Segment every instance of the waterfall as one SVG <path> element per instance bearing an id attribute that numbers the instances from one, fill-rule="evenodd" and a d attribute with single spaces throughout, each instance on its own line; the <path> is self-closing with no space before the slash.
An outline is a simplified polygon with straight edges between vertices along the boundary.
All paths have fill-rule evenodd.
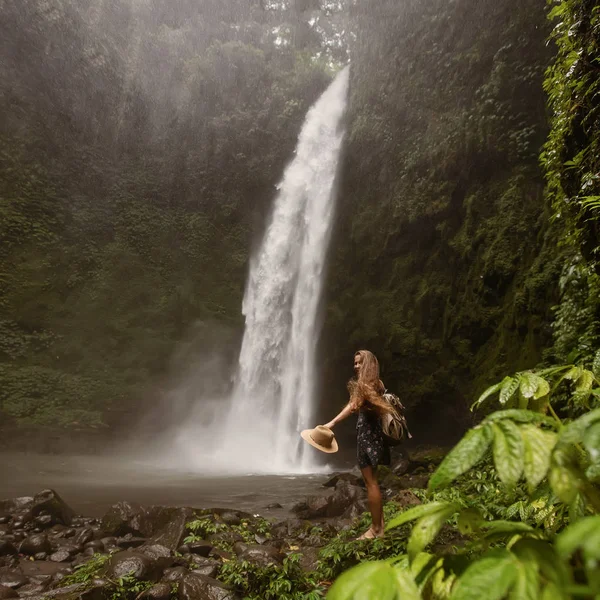
<path id="1" fill-rule="evenodd" d="M 310 109 L 301 130 L 293 159 L 285 169 L 262 242 L 251 261 L 242 310 L 245 317 L 245 327 L 233 389 L 229 398 L 202 398 L 174 437 L 173 450 L 177 462 L 206 471 L 222 473 L 304 473 L 317 471 L 316 451 L 301 440 L 299 433 L 301 429 L 313 426 L 316 370 L 315 355 L 319 332 L 319 305 L 322 292 L 324 269 L 334 213 L 334 186 L 343 136 L 341 122 L 345 110 L 350 67 L 345 67 Z"/>
<path id="2" fill-rule="evenodd" d="M 346 67 L 310 109 L 301 130 L 294 158 L 285 170 L 262 243 L 252 260 L 243 305 L 245 328 L 231 405 L 223 435 L 223 452 L 235 458 L 237 468 L 249 472 L 295 472 L 312 470 L 315 450 L 300 443 L 299 430 L 313 425 L 316 368 L 315 354 L 319 331 L 318 310 L 322 292 L 324 268 L 334 213 L 334 187 L 343 135 L 341 121 L 345 110 L 350 67 Z"/>

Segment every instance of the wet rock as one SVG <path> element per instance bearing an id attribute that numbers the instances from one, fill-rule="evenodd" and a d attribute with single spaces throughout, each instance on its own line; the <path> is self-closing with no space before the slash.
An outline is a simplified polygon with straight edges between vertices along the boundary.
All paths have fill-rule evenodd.
<path id="1" fill-rule="evenodd" d="M 43 561 L 47 559 L 48 557 L 48 553 L 44 552 L 40 552 L 33 555 L 34 560 L 37 561 Z"/>
<path id="2" fill-rule="evenodd" d="M 262 545 L 249 545 L 237 542 L 234 546 L 234 551 L 241 560 L 245 560 L 261 566 L 266 566 L 270 564 L 280 564 L 283 562 L 284 556 L 280 551 L 273 547 Z"/>
<path id="3" fill-rule="evenodd" d="M 41 514 L 34 519 L 35 524 L 41 529 L 45 529 L 51 526 L 52 524 L 52 516 L 48 514 Z"/>
<path id="4" fill-rule="evenodd" d="M 144 544 L 148 541 L 147 538 L 137 537 L 128 534 L 121 538 L 117 538 L 116 543 L 117 547 L 125 549 L 133 548 L 137 548 Z"/>
<path id="5" fill-rule="evenodd" d="M 392 462 L 391 467 L 391 471 L 397 476 L 403 475 L 408 472 L 411 464 L 409 459 L 404 456 L 400 456 Z"/>
<path id="6" fill-rule="evenodd" d="M 151 559 L 147 556 L 141 553 L 129 551 L 123 551 L 117 553 L 111 557 L 106 570 L 106 574 L 109 579 L 113 579 L 131 575 L 137 579 L 153 581 L 157 579 L 157 568 Z"/>
<path id="7" fill-rule="evenodd" d="M 214 578 L 217 576 L 219 569 L 220 565 L 219 561 L 213 559 L 200 557 L 195 557 L 193 560 L 194 565 L 193 570 L 194 573 Z"/>
<path id="8" fill-rule="evenodd" d="M 40 515 L 50 515 L 52 523 L 60 523 L 66 525 L 70 525 L 75 513 L 53 489 L 46 489 L 34 496 L 33 500 L 33 504 L 30 509 L 31 513 L 34 518 Z"/>
<path id="9" fill-rule="evenodd" d="M 98 553 L 105 551 L 104 550 L 104 545 L 102 541 L 100 540 L 93 540 L 89 542 L 87 542 L 84 546 L 84 550 L 89 550 L 91 549 L 93 553 L 99 552 Z"/>
<path id="10" fill-rule="evenodd" d="M 87 527 L 77 532 L 74 538 L 74 543 L 83 546 L 94 539 L 94 532 L 92 528 Z"/>
<path id="11" fill-rule="evenodd" d="M 19 547 L 19 553 L 25 554 L 33 556 L 37 553 L 43 552 L 48 553 L 51 551 L 51 545 L 46 534 L 35 534 L 28 537 L 22 541 Z"/>
<path id="12" fill-rule="evenodd" d="M 33 582 L 25 585 L 18 589 L 18 595 L 21 597 L 26 597 L 37 596 L 42 595 L 47 588 L 48 587 L 39 583 Z"/>
<path id="13" fill-rule="evenodd" d="M 423 489 L 427 488 L 428 483 L 430 476 L 429 474 L 406 474 L 399 478 L 403 489 L 408 489 L 412 488 L 419 489 Z"/>
<path id="14" fill-rule="evenodd" d="M 162 581 L 168 583 L 178 583 L 188 574 L 188 570 L 185 567 L 179 566 L 171 568 L 167 569 L 166 568 L 163 574 Z"/>
<path id="15" fill-rule="evenodd" d="M 276 509 L 280 509 L 284 507 L 279 503 L 275 502 L 277 503 L 272 503 L 266 506 L 265 508 L 269 510 Z"/>
<path id="16" fill-rule="evenodd" d="M 0 556 L 17 555 L 18 553 L 16 548 L 11 542 L 4 539 L 0 539 Z"/>
<path id="17" fill-rule="evenodd" d="M 112 506 L 102 519 L 101 530 L 108 534 L 122 537 L 128 534 L 141 537 L 151 538 L 151 543 L 157 543 L 165 546 L 173 550 L 179 546 L 186 533 L 185 528 L 186 522 L 193 517 L 193 510 L 186 508 L 155 506 L 145 507 L 136 503 L 121 502 Z"/>
<path id="18" fill-rule="evenodd" d="M 49 556 L 49 560 L 53 562 L 57 562 L 61 563 L 70 561 L 71 555 L 67 550 L 62 549 L 55 552 Z"/>
<path id="19" fill-rule="evenodd" d="M 11 518 L 12 517 L 8 514 L 0 514 L 0 525 L 8 524 L 10 522 Z"/>
<path id="20" fill-rule="evenodd" d="M 339 481 L 345 481 L 353 485 L 360 485 L 364 483 L 361 477 L 349 472 L 344 472 L 335 474 L 324 483 L 323 482 L 323 487 L 335 487 Z"/>
<path id="21" fill-rule="evenodd" d="M 231 526 L 235 526 L 240 525 L 241 521 L 240 516 L 235 512 L 231 511 L 227 511 L 220 514 L 220 521 L 227 525 Z"/>
<path id="22" fill-rule="evenodd" d="M 286 519 L 288 520 L 281 521 L 272 526 L 271 533 L 273 539 L 296 538 L 301 539 L 307 535 L 313 525 L 310 521 L 298 519 Z"/>
<path id="23" fill-rule="evenodd" d="M 199 541 L 189 542 L 187 545 L 191 554 L 195 554 L 206 557 L 209 555 L 211 550 L 213 549 L 214 545 L 209 542 L 201 540 L 197 540 Z"/>
<path id="24" fill-rule="evenodd" d="M 403 506 L 412 506 L 416 505 L 421 504 L 421 500 L 410 490 L 402 490 L 394 496 L 393 501 Z"/>
<path id="25" fill-rule="evenodd" d="M 292 510 L 300 519 L 311 519 L 324 517 L 327 513 L 329 502 L 329 498 L 324 496 L 314 496 L 306 498 L 306 500 L 295 505 Z"/>
<path id="26" fill-rule="evenodd" d="M 14 598 L 19 597 L 19 594 L 13 589 L 9 587 L 2 585 L 0 585 L 0 600 L 6 600 L 10 598 Z"/>
<path id="27" fill-rule="evenodd" d="M 234 557 L 231 553 L 221 549 L 214 547 L 210 552 L 209 556 L 212 557 L 218 558 L 222 560 L 230 560 Z"/>
<path id="28" fill-rule="evenodd" d="M 334 493 L 329 500 L 326 510 L 326 515 L 329 517 L 334 517 L 343 515 L 347 509 L 364 498 L 366 492 L 361 488 L 352 484 L 344 480 L 342 480 L 337 482 Z"/>
<path id="29" fill-rule="evenodd" d="M 172 556 L 172 552 L 164 546 L 157 544 L 149 545 L 140 547 L 140 552 L 144 554 L 150 558 L 154 560 L 169 558 Z"/>
<path id="30" fill-rule="evenodd" d="M 232 590 L 217 580 L 195 573 L 189 573 L 181 582 L 178 589 L 178 600 L 237 600 L 238 598 Z"/>
<path id="31" fill-rule="evenodd" d="M 28 583 L 29 579 L 21 572 L 17 570 L 7 570 L 0 573 L 0 585 L 13 589 L 17 589 Z"/>
<path id="32" fill-rule="evenodd" d="M 171 586 L 167 583 L 158 583 L 153 586 L 138 596 L 137 596 L 136 600 L 169 600 L 171 595 Z"/>

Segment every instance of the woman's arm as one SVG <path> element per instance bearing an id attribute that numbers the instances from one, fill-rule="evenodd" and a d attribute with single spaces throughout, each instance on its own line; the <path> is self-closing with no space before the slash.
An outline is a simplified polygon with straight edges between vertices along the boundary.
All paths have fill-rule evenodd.
<path id="1" fill-rule="evenodd" d="M 334 419 L 324 425 L 326 427 L 331 429 L 339 422 L 345 419 L 352 414 L 355 410 L 354 405 L 351 400 Z"/>

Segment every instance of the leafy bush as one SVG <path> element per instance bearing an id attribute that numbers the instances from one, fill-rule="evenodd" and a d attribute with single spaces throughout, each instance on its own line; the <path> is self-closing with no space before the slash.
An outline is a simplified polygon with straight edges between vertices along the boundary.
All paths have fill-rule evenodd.
<path id="1" fill-rule="evenodd" d="M 359 597 L 468 600 L 512 598 L 526 600 L 598 596 L 600 592 L 597 564 L 600 559 L 600 393 L 600 354 L 598 350 L 591 366 L 569 365 L 544 370 L 523 372 L 504 379 L 484 392 L 474 405 L 478 407 L 497 394 L 501 409 L 490 414 L 468 432 L 441 463 L 429 481 L 427 502 L 404 511 L 387 523 L 390 532 L 415 520 L 404 554 L 389 559 L 363 563 L 343 574 L 333 585 L 328 595 L 330 600 L 344 600 Z M 449 521 L 466 540 L 450 552 L 425 552 Z M 475 466 L 483 464 L 486 475 L 471 479 L 471 486 L 483 493 L 478 501 L 468 501 L 463 494 L 456 494 L 457 482 L 473 473 Z M 498 495 L 496 515 L 481 510 L 491 492 Z"/>

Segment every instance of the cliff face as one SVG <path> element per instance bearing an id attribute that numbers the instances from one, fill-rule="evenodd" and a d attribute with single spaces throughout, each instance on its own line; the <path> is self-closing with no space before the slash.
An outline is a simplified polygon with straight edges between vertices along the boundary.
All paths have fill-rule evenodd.
<path id="1" fill-rule="evenodd" d="M 465 416 L 465 409 L 474 394 L 505 372 L 534 366 L 542 357 L 542 348 L 551 342 L 550 307 L 555 298 L 559 259 L 543 196 L 543 177 L 538 158 L 547 133 L 543 76 L 552 52 L 545 41 L 549 31 L 543 6 L 531 0 L 517 6 L 504 2 L 462 0 L 455 2 L 379 2 L 376 8 L 357 8 L 353 16 L 359 36 L 352 57 L 352 89 L 345 163 L 341 174 L 339 219 L 329 278 L 323 351 L 325 385 L 342 391 L 353 351 L 363 346 L 374 351 L 382 361 L 384 382 L 412 407 L 413 419 L 431 433 L 433 420 L 447 426 Z"/>

